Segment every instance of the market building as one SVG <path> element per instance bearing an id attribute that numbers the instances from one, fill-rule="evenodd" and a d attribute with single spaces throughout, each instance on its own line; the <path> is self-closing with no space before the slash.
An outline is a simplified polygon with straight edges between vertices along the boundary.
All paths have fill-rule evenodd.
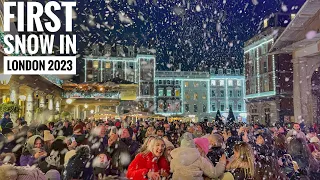
<path id="1" fill-rule="evenodd" d="M 230 106 L 233 110 L 234 114 L 242 120 L 246 120 L 246 112 L 244 102 L 244 94 L 245 90 L 244 77 L 240 72 L 240 69 L 230 70 L 232 69 L 211 69 L 210 72 L 175 71 L 156 71 L 155 84 L 156 84 L 155 93 L 155 100 L 156 104 L 155 113 L 168 116 L 173 115 L 181 115 L 187 117 L 195 121 L 213 120 L 218 109 L 223 116 L 227 117 Z"/>
<path id="2" fill-rule="evenodd" d="M 292 54 L 291 62 L 293 65 L 293 91 L 294 113 L 294 120 L 297 122 L 305 121 L 305 124 L 310 125 L 316 122 L 319 123 L 320 111 L 320 87 L 319 89 L 320 79 L 319 71 L 320 63 L 320 1 L 306 1 L 294 18 L 280 36 L 274 43 L 271 50 L 271 54 L 285 54 L 289 53 Z"/>
<path id="3" fill-rule="evenodd" d="M 278 37 L 283 31 L 285 26 L 287 25 L 284 21 L 290 22 L 294 18 L 295 14 L 284 14 L 278 13 L 271 17 L 266 18 L 263 22 L 264 27 L 261 32 L 253 37 L 245 43 L 244 52 L 245 82 L 246 80 L 246 103 L 248 114 L 248 121 L 252 123 L 259 123 L 269 125 L 279 122 L 288 121 L 293 118 L 293 102 L 292 98 L 293 84 L 293 79 L 291 58 L 291 54 L 268 54 L 271 48 Z"/>

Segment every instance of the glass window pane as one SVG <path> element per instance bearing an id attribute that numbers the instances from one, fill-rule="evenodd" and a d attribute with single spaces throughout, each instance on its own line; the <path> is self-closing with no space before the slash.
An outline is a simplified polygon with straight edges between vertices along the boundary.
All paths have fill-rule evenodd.
<path id="1" fill-rule="evenodd" d="M 216 86 L 216 80 L 211 80 L 211 86 Z"/>
<path id="2" fill-rule="evenodd" d="M 223 86 L 224 86 L 224 80 L 220 80 L 220 84 L 218 85 Z"/>

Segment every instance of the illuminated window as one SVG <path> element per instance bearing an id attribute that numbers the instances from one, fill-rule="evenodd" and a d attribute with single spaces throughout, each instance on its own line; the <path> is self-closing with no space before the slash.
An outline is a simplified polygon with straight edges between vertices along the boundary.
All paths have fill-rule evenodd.
<path id="1" fill-rule="evenodd" d="M 228 80 L 228 86 L 233 86 L 233 80 Z"/>
<path id="2" fill-rule="evenodd" d="M 161 96 L 163 96 L 163 89 L 159 89 L 158 91 L 158 95 Z"/>
<path id="3" fill-rule="evenodd" d="M 295 18 L 296 14 L 291 14 L 291 20 L 293 20 Z"/>
<path id="4" fill-rule="evenodd" d="M 184 83 L 185 87 L 188 87 L 188 84 L 190 83 L 186 82 Z"/>
<path id="5" fill-rule="evenodd" d="M 171 89 L 167 89 L 167 96 L 172 96 Z"/>
<path id="6" fill-rule="evenodd" d="M 109 62 L 108 61 L 105 65 L 106 70 L 107 69 L 111 68 L 111 63 Z"/>
<path id="7" fill-rule="evenodd" d="M 268 19 L 265 19 L 263 23 L 264 24 L 264 28 L 268 27 Z"/>
<path id="8" fill-rule="evenodd" d="M 224 80 L 220 80 L 219 84 L 220 86 L 224 86 Z"/>
<path id="9" fill-rule="evenodd" d="M 185 96 L 188 101 L 190 98 L 189 92 L 188 94 L 186 91 Z"/>
<path id="10" fill-rule="evenodd" d="M 93 67 L 94 69 L 98 69 L 99 67 L 99 61 L 93 61 Z"/>
<path id="11" fill-rule="evenodd" d="M 202 99 L 206 100 L 206 94 L 203 94 Z"/>
<path id="12" fill-rule="evenodd" d="M 237 80 L 237 86 L 241 86 L 241 80 Z"/>
<path id="13" fill-rule="evenodd" d="M 180 90 L 179 89 L 175 89 L 175 96 L 180 96 Z"/>
<path id="14" fill-rule="evenodd" d="M 211 80 L 211 86 L 216 86 L 216 80 Z"/>
<path id="15" fill-rule="evenodd" d="M 194 100 L 197 100 L 198 98 L 198 94 L 196 93 L 194 93 Z"/>

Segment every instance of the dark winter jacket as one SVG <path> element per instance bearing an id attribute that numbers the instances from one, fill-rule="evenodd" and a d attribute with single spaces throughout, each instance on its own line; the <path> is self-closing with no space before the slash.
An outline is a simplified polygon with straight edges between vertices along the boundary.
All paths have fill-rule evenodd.
<path id="1" fill-rule="evenodd" d="M 75 155 L 71 157 L 64 171 L 63 176 L 63 180 L 78 179 L 88 180 L 92 180 L 94 179 L 93 170 L 92 166 L 88 166 L 87 163 L 89 164 L 90 163 L 91 164 L 90 154 L 90 150 L 89 146 L 86 146 L 85 145 L 77 147 Z"/>
<path id="2" fill-rule="evenodd" d="M 238 136 L 232 136 L 228 138 L 226 143 L 226 147 L 227 157 L 230 158 L 233 154 L 233 148 L 235 144 L 242 141 L 240 137 Z"/>
<path id="3" fill-rule="evenodd" d="M 96 156 L 102 153 L 106 153 L 105 152 L 108 146 L 108 139 L 106 137 L 102 138 L 98 137 L 94 137 L 88 144 L 90 146 L 91 150 L 91 154 L 95 156 Z"/>
<path id="4" fill-rule="evenodd" d="M 139 148 L 140 145 L 139 144 L 137 141 L 132 140 L 132 138 L 125 138 L 121 139 L 122 143 L 123 141 L 124 143 L 128 148 L 128 150 L 131 156 L 131 159 L 133 159 L 136 153 Z"/>
<path id="5" fill-rule="evenodd" d="M 208 159 L 211 161 L 214 166 L 216 166 L 219 161 L 221 157 L 224 153 L 224 150 L 220 147 L 212 147 L 209 151 L 207 155 Z"/>
<path id="6" fill-rule="evenodd" d="M 4 112 L 4 117 L 0 122 L 1 127 L 2 129 L 5 128 L 8 123 L 12 123 L 12 122 L 11 118 L 7 118 L 9 119 L 5 118 L 6 115 L 10 115 L 10 113 L 6 112 L 5 114 Z"/>
<path id="7" fill-rule="evenodd" d="M 120 172 L 127 168 L 131 161 L 131 157 L 129 151 L 128 152 L 128 147 L 125 143 L 120 140 L 121 141 L 116 141 L 112 146 L 108 147 L 108 151 L 107 149 L 108 154 L 111 158 L 111 168 L 110 166 L 111 171 L 111 175 L 120 175 Z"/>
<path id="8" fill-rule="evenodd" d="M 62 128 L 63 134 L 63 136 L 67 137 L 72 135 L 73 134 L 73 130 L 71 126 L 70 127 L 69 125 L 67 129 L 65 126 Z"/>

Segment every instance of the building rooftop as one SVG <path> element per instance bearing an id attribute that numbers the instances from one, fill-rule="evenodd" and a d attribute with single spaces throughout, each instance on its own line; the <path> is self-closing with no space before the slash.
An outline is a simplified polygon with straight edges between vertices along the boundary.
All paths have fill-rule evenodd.
<path id="1" fill-rule="evenodd" d="M 307 26 L 314 20 L 313 17 L 316 17 L 317 12 L 319 17 L 320 4 L 320 0 L 307 0 L 301 8 L 295 17 L 290 23 L 280 36 L 276 41 L 271 49 L 271 52 L 276 53 L 285 53 L 292 52 L 293 49 L 298 48 L 302 48 L 320 40 L 320 35 L 319 30 L 317 30 L 317 34 L 311 39 L 305 39 L 306 37 L 305 27 L 309 27 Z"/>

